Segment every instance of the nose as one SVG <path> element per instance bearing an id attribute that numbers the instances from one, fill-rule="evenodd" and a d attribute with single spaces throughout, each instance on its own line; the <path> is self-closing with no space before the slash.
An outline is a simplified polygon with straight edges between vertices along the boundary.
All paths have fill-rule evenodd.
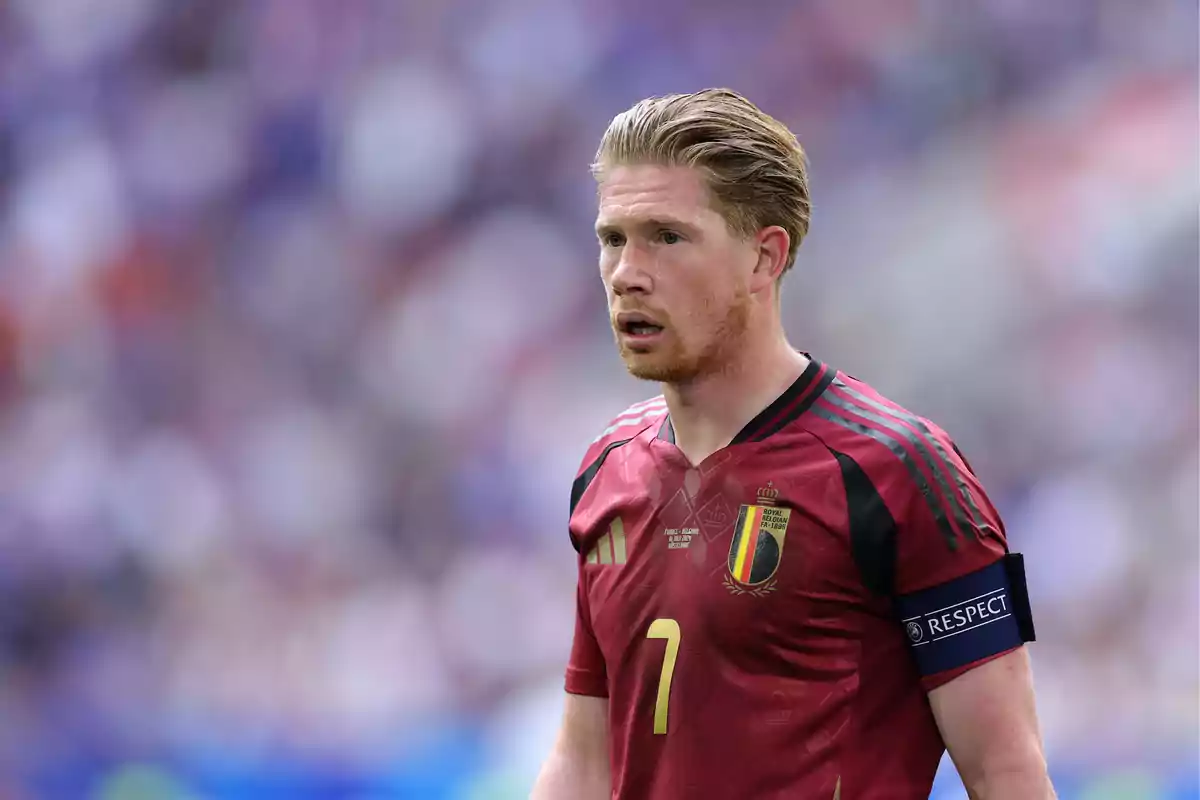
<path id="1" fill-rule="evenodd" d="M 627 242 L 621 249 L 620 255 L 611 277 L 612 291 L 618 296 L 629 294 L 644 294 L 649 292 L 653 286 L 648 268 L 648 254 L 641 248 L 631 242 Z"/>

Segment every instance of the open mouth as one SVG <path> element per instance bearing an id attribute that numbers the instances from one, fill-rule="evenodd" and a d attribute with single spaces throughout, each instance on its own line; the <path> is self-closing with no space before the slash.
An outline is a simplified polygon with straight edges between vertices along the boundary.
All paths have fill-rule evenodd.
<path id="1" fill-rule="evenodd" d="M 644 315 L 637 313 L 623 313 L 618 316 L 618 328 L 623 334 L 634 336 L 650 336 L 662 332 L 663 327 Z"/>

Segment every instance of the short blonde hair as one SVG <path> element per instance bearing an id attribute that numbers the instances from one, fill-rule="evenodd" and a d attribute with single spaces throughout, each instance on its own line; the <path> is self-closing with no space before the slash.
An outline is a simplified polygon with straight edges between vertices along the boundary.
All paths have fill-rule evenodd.
<path id="1" fill-rule="evenodd" d="M 736 234 L 747 237 L 768 226 L 777 225 L 789 233 L 790 243 L 784 272 L 793 265 L 798 247 L 808 231 L 811 212 L 806 155 L 792 131 L 739 94 L 726 89 L 709 89 L 698 92 L 647 98 L 613 118 L 601 140 L 591 171 L 599 181 L 607 167 L 644 163 L 694 167 L 704 172 L 715 206 Z"/>

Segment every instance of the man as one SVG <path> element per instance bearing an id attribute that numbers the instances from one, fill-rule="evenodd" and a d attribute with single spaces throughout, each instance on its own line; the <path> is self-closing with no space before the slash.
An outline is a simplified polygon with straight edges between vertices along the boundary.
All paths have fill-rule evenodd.
<path id="1" fill-rule="evenodd" d="M 788 129 L 733 92 L 712 90 L 643 101 L 611 121 L 592 167 L 599 186 L 600 269 L 620 354 L 633 376 L 662 383 L 663 395 L 632 407 L 612 420 L 587 451 L 571 495 L 570 535 L 579 555 L 576 631 L 566 678 L 566 708 L 561 733 L 532 793 L 535 800 L 840 798 L 849 800 L 926 798 L 946 747 L 972 797 L 1023 800 L 1053 797 L 1037 724 L 1026 643 L 1034 637 L 1020 556 L 1008 553 L 1001 521 L 966 461 L 943 430 L 788 344 L 780 319 L 778 286 L 808 228 L 810 207 L 804 152 Z"/>

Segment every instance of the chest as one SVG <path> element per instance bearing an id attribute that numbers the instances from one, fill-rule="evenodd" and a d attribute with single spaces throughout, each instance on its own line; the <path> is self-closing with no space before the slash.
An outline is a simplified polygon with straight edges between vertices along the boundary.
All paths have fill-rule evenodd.
<path id="1" fill-rule="evenodd" d="M 722 458 L 700 469 L 674 466 L 651 458 L 612 470 L 596 496 L 606 498 L 590 519 L 584 568 L 593 629 L 608 661 L 619 660 L 657 619 L 677 620 L 686 630 L 703 632 L 691 645 L 736 654 L 745 659 L 789 657 L 822 637 L 846 635 L 852 612 L 862 601 L 861 583 L 853 566 L 847 530 L 845 490 L 836 466 L 786 453 Z"/>

